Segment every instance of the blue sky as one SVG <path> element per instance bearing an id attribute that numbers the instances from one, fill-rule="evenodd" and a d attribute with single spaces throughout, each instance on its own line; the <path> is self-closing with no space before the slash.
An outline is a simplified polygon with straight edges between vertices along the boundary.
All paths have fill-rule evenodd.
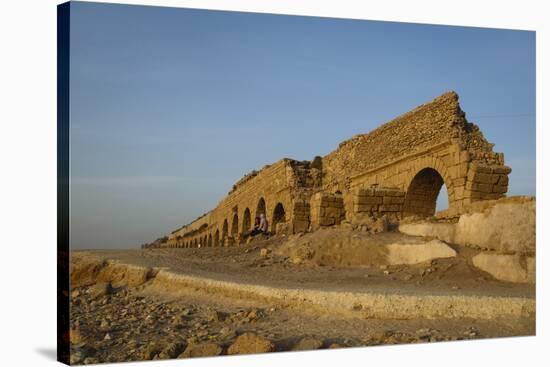
<path id="1" fill-rule="evenodd" d="M 233 183 L 248 172 L 285 157 L 303 160 L 332 152 L 340 142 L 358 133 L 363 133 L 449 90 L 456 90 L 469 121 L 477 123 L 498 152 L 504 152 L 506 163 L 512 167 L 509 194 L 535 195 L 535 32 L 443 26 L 154 7 L 72 2 L 71 17 L 71 241 L 73 248 L 127 248 L 154 240 L 211 209 L 226 195 Z"/>

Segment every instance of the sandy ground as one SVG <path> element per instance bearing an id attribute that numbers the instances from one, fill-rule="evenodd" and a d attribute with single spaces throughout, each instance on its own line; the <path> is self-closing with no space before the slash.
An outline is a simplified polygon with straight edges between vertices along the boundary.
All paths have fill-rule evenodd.
<path id="1" fill-rule="evenodd" d="M 101 261 L 108 259 L 145 268 L 160 268 L 172 273 L 196 276 L 221 281 L 289 289 L 380 293 L 423 296 L 446 295 L 535 298 L 534 286 L 501 282 L 474 268 L 470 263 L 475 250 L 457 248 L 457 257 L 406 266 L 381 266 L 364 260 L 364 265 L 326 264 L 321 261 L 297 264 L 282 251 L 289 238 L 276 237 L 237 247 L 189 249 L 164 249 L 93 251 L 76 251 L 71 254 L 74 278 L 71 296 L 72 362 L 80 364 L 134 360 L 193 357 L 235 353 L 243 353 L 361 346 L 385 344 L 429 342 L 505 336 L 535 335 L 535 313 L 518 317 L 493 317 L 489 319 L 455 318 L 422 318 L 404 319 L 361 317 L 351 318 L 329 312 L 317 312 L 313 309 L 299 309 L 267 300 L 242 297 L 221 296 L 209 293 L 199 287 L 163 288 L 147 277 L 133 285 L 131 275 L 117 285 L 91 281 L 75 270 L 83 260 Z M 252 331 L 255 336 L 272 348 L 249 350 L 234 346 L 239 336 Z M 380 244 L 410 240 L 405 235 L 390 232 L 370 235 L 364 240 Z M 356 249 L 337 246 L 340 253 Z"/>
<path id="2" fill-rule="evenodd" d="M 471 249 L 455 246 L 458 256 L 454 258 L 433 260 L 432 262 L 409 266 L 379 266 L 375 264 L 359 266 L 325 266 L 304 264 L 294 265 L 287 257 L 274 255 L 285 240 L 284 238 L 272 238 L 266 241 L 260 241 L 238 247 L 220 248 L 110 250 L 85 251 L 104 258 L 119 260 L 125 263 L 151 267 L 167 268 L 172 272 L 206 277 L 219 280 L 268 285 L 278 287 L 348 291 L 352 292 L 365 291 L 387 292 L 407 294 L 456 294 L 459 290 L 460 294 L 534 297 L 535 287 L 531 285 L 508 283 L 495 280 L 489 275 L 472 266 L 471 257 L 478 253 Z M 367 235 L 369 240 L 380 244 L 406 241 L 410 236 L 392 232 Z M 259 256 L 262 248 L 273 250 L 271 254 L 265 257 Z M 346 252 L 345 247 L 333 251 Z"/>

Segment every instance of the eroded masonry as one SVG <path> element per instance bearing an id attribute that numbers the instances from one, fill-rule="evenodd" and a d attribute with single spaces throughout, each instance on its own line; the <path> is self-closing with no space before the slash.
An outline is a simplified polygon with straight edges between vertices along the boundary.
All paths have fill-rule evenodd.
<path id="1" fill-rule="evenodd" d="M 262 213 L 267 215 L 271 232 L 292 234 L 339 224 L 344 220 L 352 221 L 358 217 L 368 215 L 384 215 L 396 219 L 413 215 L 423 217 L 434 215 L 437 197 L 443 184 L 447 187 L 449 207 L 443 216 L 457 217 L 473 202 L 503 198 L 508 189 L 508 178 L 511 168 L 505 166 L 503 154 L 493 152 L 493 145 L 486 140 L 477 125 L 467 121 L 454 92 L 449 92 L 381 126 L 368 134 L 357 135 L 341 143 L 337 149 L 324 157 L 317 157 L 311 161 L 298 161 L 286 158 L 247 175 L 237 182 L 230 193 L 213 209 L 194 221 L 171 233 L 163 246 L 172 247 L 227 246 L 242 243 L 256 216 Z"/>

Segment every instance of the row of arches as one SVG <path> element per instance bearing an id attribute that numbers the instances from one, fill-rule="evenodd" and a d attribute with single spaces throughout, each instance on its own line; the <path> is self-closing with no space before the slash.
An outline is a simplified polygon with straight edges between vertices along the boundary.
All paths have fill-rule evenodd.
<path id="1" fill-rule="evenodd" d="M 277 202 L 269 214 L 267 210 L 266 202 L 262 196 L 258 201 L 255 208 L 246 207 L 240 216 L 236 210 L 223 220 L 221 227 L 217 226 L 209 228 L 205 226 L 204 231 L 189 238 L 184 237 L 177 240 L 173 247 L 215 247 L 239 244 L 246 240 L 246 235 L 253 227 L 253 219 L 263 213 L 268 218 L 270 233 L 276 233 L 278 224 L 287 221 L 287 216 L 285 208 L 282 202 Z M 427 164 L 423 164 L 412 170 L 411 174 L 406 180 L 405 190 L 406 194 L 400 212 L 403 217 L 411 215 L 424 216 L 433 216 L 437 209 L 446 209 L 452 202 L 454 198 L 454 191 L 447 171 L 436 166 Z M 445 195 L 439 195 L 442 191 Z M 254 217 L 252 215 L 254 209 Z"/>
<path id="2" fill-rule="evenodd" d="M 235 211 L 230 218 L 225 218 L 221 227 L 212 232 L 197 235 L 190 239 L 184 237 L 177 240 L 174 247 L 181 248 L 206 247 L 214 247 L 237 244 L 243 242 L 248 232 L 253 229 L 252 212 L 249 207 L 246 207 L 242 214 L 242 218 L 239 218 L 239 214 Z M 268 230 L 272 233 L 276 233 L 278 223 L 287 222 L 287 214 L 284 206 L 280 201 L 275 205 L 270 217 L 268 212 L 265 199 L 261 197 L 256 205 L 254 217 L 258 217 L 263 213 L 266 217 L 269 225 Z"/>

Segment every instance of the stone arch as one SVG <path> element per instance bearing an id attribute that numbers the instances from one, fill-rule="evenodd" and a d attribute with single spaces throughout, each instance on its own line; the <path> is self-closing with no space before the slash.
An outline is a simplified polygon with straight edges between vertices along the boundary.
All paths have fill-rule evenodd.
<path id="1" fill-rule="evenodd" d="M 255 216 L 257 217 L 261 214 L 267 215 L 266 204 L 265 199 L 262 197 L 258 200 L 258 204 L 257 204 Z"/>
<path id="2" fill-rule="evenodd" d="M 273 211 L 272 220 L 272 232 L 276 234 L 276 228 L 277 224 L 282 222 L 286 222 L 286 215 L 285 210 L 283 204 L 279 202 L 280 203 L 277 203 Z"/>
<path id="3" fill-rule="evenodd" d="M 238 221 L 238 215 L 236 212 L 233 216 L 232 220 L 230 236 L 235 237 L 237 236 L 239 232 Z"/>
<path id="4" fill-rule="evenodd" d="M 202 240 L 202 247 L 206 247 L 207 245 L 207 235 L 205 234 Z"/>
<path id="5" fill-rule="evenodd" d="M 213 240 L 211 232 L 208 237 L 207 245 L 208 247 L 212 247 L 213 243 L 212 242 Z"/>
<path id="6" fill-rule="evenodd" d="M 220 245 L 220 234 L 219 229 L 216 229 L 215 236 L 214 234 L 213 246 L 216 247 Z"/>
<path id="7" fill-rule="evenodd" d="M 230 245 L 236 244 L 239 236 L 239 225 L 238 214 L 235 212 L 233 215 L 231 223 L 230 234 Z"/>
<path id="8" fill-rule="evenodd" d="M 223 224 L 221 236 L 221 244 L 222 246 L 225 245 L 226 239 L 228 235 L 228 221 L 229 220 L 225 219 Z"/>
<path id="9" fill-rule="evenodd" d="M 403 217 L 414 215 L 425 217 L 432 216 L 435 214 L 437 198 L 443 185 L 446 184 L 449 197 L 449 206 L 451 202 L 450 198 L 452 187 L 445 183 L 445 180 L 438 170 L 432 167 L 425 167 L 416 172 L 416 173 L 409 182 L 406 193 L 402 211 Z"/>
<path id="10" fill-rule="evenodd" d="M 250 209 L 248 208 L 246 208 L 243 214 L 242 228 L 242 232 L 244 233 L 248 232 L 251 228 L 251 218 Z"/>

